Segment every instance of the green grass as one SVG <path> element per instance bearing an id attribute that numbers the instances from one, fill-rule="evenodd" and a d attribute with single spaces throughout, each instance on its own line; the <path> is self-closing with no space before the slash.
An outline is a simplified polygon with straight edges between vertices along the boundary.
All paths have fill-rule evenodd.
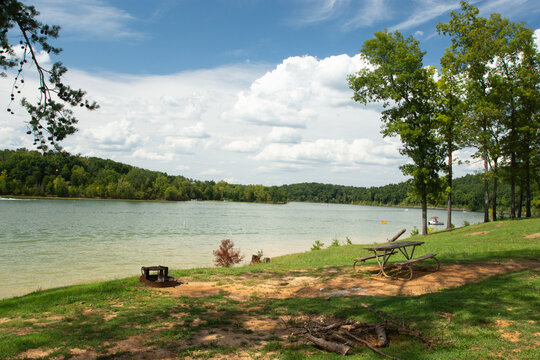
<path id="1" fill-rule="evenodd" d="M 285 341 L 271 331 L 259 332 L 246 328 L 242 320 L 246 316 L 256 319 L 276 319 L 283 316 L 294 317 L 301 314 L 316 315 L 323 314 L 340 318 L 352 318 L 363 321 L 375 321 L 372 315 L 360 307 L 361 302 L 396 315 L 413 324 L 425 333 L 454 340 L 452 344 L 427 348 L 416 340 L 403 335 L 393 339 L 386 352 L 405 359 L 527 359 L 540 358 L 538 343 L 540 298 L 540 280 L 537 272 L 530 270 L 490 277 L 480 282 L 420 296 L 369 297 L 293 298 L 278 300 L 255 296 L 244 302 L 231 300 L 223 294 L 196 298 L 173 298 L 143 287 L 135 277 L 125 279 L 40 291 L 24 296 L 0 301 L 0 359 L 14 359 L 30 349 L 55 349 L 48 357 L 71 357 L 69 349 L 76 348 L 94 351 L 105 359 L 116 357 L 106 354 L 116 343 L 134 336 L 142 336 L 148 346 L 167 350 L 181 358 L 188 356 L 203 358 L 233 354 L 242 351 L 254 358 L 302 359 L 308 356 L 315 359 L 337 359 L 341 357 L 302 343 Z M 515 260 L 540 261 L 540 238 L 526 239 L 526 235 L 540 232 L 540 218 L 477 225 L 412 238 L 426 243 L 417 249 L 419 255 L 433 251 L 443 263 L 465 263 Z M 327 275 L 329 271 L 350 271 L 353 258 L 366 254 L 365 245 L 347 245 L 273 258 L 270 264 L 223 269 L 212 268 L 173 271 L 176 276 L 202 281 L 206 280 L 252 284 L 259 278 L 264 279 L 295 275 Z M 231 337 L 243 336 L 243 342 L 230 346 L 219 346 L 213 343 L 201 345 L 194 341 L 203 332 L 210 334 L 219 332 Z M 363 347 L 354 352 L 348 359 L 382 359 Z M 133 358 L 127 352 L 122 358 Z M 469 236 L 484 231 L 490 233 Z"/>
<path id="2" fill-rule="evenodd" d="M 490 261 L 498 261 L 512 258 L 516 260 L 540 260 L 540 241 L 533 239 L 528 239 L 523 236 L 540 232 L 540 218 L 520 220 L 481 224 L 444 231 L 438 231 L 426 236 L 417 235 L 407 239 L 413 241 L 425 241 L 424 245 L 416 249 L 417 256 L 427 253 L 436 253 L 438 258 L 441 262 L 454 263 Z M 272 258 L 270 263 L 250 266 L 227 268 L 212 268 L 181 270 L 175 271 L 174 275 L 179 277 L 190 276 L 198 281 L 215 280 L 219 277 L 230 276 L 264 274 L 271 273 L 275 275 L 287 274 L 292 270 L 304 270 L 308 269 L 310 273 L 322 272 L 327 266 L 351 266 L 353 258 L 371 255 L 364 248 L 370 245 L 360 244 L 338 246 L 315 251 L 309 251 Z M 488 231 L 488 234 L 470 236 L 469 234 Z M 365 263 L 375 263 L 375 260 L 369 260 Z M 404 236 L 397 241 L 406 239 Z"/>

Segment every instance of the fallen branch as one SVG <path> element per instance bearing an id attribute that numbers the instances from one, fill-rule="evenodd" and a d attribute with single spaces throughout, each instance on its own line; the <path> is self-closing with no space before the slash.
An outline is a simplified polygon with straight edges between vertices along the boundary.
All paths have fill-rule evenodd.
<path id="1" fill-rule="evenodd" d="M 293 334 L 303 336 L 321 349 L 332 352 L 344 355 L 350 352 L 352 349 L 365 346 L 378 354 L 390 359 L 401 360 L 378 349 L 389 345 L 390 339 L 389 334 L 405 334 L 416 338 L 425 343 L 430 347 L 436 344 L 444 344 L 452 342 L 436 338 L 431 338 L 426 336 L 403 321 L 383 311 L 373 309 L 365 304 L 361 304 L 361 307 L 369 311 L 377 316 L 381 322 L 377 323 L 365 323 L 352 320 L 326 320 L 324 317 L 317 320 L 310 318 L 301 325 L 293 322 L 291 327 L 296 329 Z"/>
<path id="2" fill-rule="evenodd" d="M 387 329 L 396 331 L 401 334 L 406 334 L 417 338 L 431 347 L 436 344 L 444 344 L 451 343 L 454 341 L 447 341 L 442 339 L 426 337 L 416 329 L 412 328 L 403 321 L 398 319 L 387 313 L 383 311 L 373 309 L 365 304 L 361 304 L 361 307 L 371 312 L 381 319 L 385 323 L 384 327 Z"/>
<path id="3" fill-rule="evenodd" d="M 321 338 L 316 337 L 308 333 L 305 333 L 304 336 L 309 340 L 318 346 L 328 351 L 338 353 L 342 355 L 346 355 L 351 348 L 350 346 L 344 345 L 337 343 L 331 342 Z"/>
<path id="4" fill-rule="evenodd" d="M 388 358 L 396 360 L 403 360 L 401 359 L 385 353 L 372 346 L 369 342 L 363 339 L 359 338 L 347 331 L 346 330 L 347 335 L 354 339 L 355 340 L 365 345 L 369 348 L 376 353 L 377 353 Z"/>

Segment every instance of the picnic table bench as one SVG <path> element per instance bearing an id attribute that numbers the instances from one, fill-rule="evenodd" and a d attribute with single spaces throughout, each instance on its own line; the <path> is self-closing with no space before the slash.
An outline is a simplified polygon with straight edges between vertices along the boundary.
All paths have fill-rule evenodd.
<path id="1" fill-rule="evenodd" d="M 410 271 L 407 280 L 412 279 L 413 273 L 412 265 L 417 262 L 423 261 L 428 259 L 432 259 L 436 261 L 437 265 L 436 271 L 440 269 L 440 263 L 436 258 L 436 254 L 430 253 L 414 258 L 414 252 L 417 246 L 424 244 L 424 242 L 412 241 L 401 241 L 399 242 L 389 243 L 368 247 L 364 249 L 374 252 L 374 254 L 366 257 L 355 259 L 353 264 L 353 268 L 356 272 L 356 263 L 375 258 L 379 266 L 379 273 L 388 278 L 396 279 L 396 277 L 388 275 L 385 271 L 387 267 L 387 263 L 391 256 L 399 252 L 404 256 L 406 260 L 393 263 L 391 265 L 395 267 L 406 268 Z"/>

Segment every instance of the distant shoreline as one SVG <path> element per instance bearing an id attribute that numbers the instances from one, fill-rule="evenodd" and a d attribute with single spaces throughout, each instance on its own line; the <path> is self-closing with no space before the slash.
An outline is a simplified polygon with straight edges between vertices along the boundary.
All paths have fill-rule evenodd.
<path id="1" fill-rule="evenodd" d="M 365 206 L 376 207 L 383 207 L 420 209 L 421 205 L 406 205 L 384 204 L 337 203 L 305 201 L 291 201 L 284 203 L 260 202 L 254 202 L 236 201 L 230 200 L 226 201 L 214 200 L 198 200 L 194 199 L 182 201 L 183 200 L 169 200 L 147 199 L 132 199 L 110 198 L 99 198 L 77 197 L 67 197 L 45 196 L 10 195 L 3 194 L 5 195 L 0 195 L 0 199 L 4 198 L 25 199 L 39 199 L 62 200 L 83 200 L 106 201 L 117 201 L 140 202 L 176 203 L 201 202 L 219 203 L 223 202 L 257 204 L 284 205 L 288 203 L 305 203 L 320 204 L 343 205 Z M 453 207 L 451 211 L 482 212 L 480 211 L 473 211 L 466 208 Z M 428 206 L 428 209 L 435 210 L 445 210 L 448 208 L 444 207 Z"/>

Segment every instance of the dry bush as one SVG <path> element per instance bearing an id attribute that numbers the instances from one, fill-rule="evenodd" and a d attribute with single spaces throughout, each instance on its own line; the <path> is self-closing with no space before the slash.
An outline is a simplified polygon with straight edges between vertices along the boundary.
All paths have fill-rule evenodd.
<path id="1" fill-rule="evenodd" d="M 213 251 L 215 258 L 215 266 L 229 267 L 243 260 L 244 256 L 240 254 L 240 249 L 234 249 L 234 243 L 229 239 L 225 239 L 221 241 L 221 244 L 218 250 Z"/>

